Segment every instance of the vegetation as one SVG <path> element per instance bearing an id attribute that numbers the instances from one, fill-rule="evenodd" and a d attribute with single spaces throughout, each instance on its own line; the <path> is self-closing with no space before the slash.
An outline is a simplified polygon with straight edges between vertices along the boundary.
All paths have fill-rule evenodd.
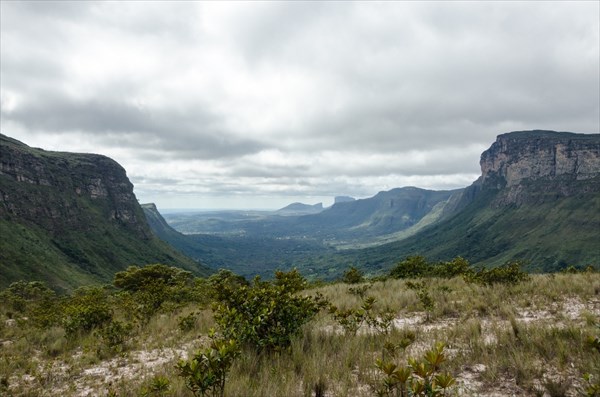
<path id="1" fill-rule="evenodd" d="M 39 282 L 17 282 L 0 293 L 0 391 L 5 396 L 25 396 L 46 393 L 70 396 L 86 392 L 123 396 L 262 396 L 266 395 L 323 396 L 480 395 L 490 393 L 536 396 L 545 393 L 549 395 L 597 395 L 600 366 L 597 326 L 600 314 L 600 274 L 590 271 L 506 278 L 504 274 L 521 275 L 509 266 L 487 274 L 501 274 L 500 282 L 478 282 L 479 271 L 458 258 L 447 264 L 426 265 L 446 272 L 415 278 L 384 278 L 356 284 L 336 283 L 312 288 L 298 271 L 276 273 L 270 282 L 257 279 L 250 283 L 229 271 L 222 271 L 206 279 L 193 278 L 187 271 L 160 265 L 130 268 L 115 276 L 113 286 L 87 287 L 61 297 Z M 144 318 L 135 309 L 148 303 L 155 308 Z"/>

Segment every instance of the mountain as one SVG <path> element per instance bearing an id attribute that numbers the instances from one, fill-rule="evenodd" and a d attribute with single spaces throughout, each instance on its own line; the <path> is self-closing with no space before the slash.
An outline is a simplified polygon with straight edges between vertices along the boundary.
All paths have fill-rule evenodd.
<path id="1" fill-rule="evenodd" d="M 280 210 L 274 213 L 248 214 L 244 212 L 234 216 L 228 213 L 210 213 L 170 214 L 164 216 L 174 228 L 187 234 L 208 233 L 221 236 L 239 236 L 281 239 L 311 240 L 340 248 L 353 248 L 397 240 L 413 234 L 424 227 L 441 219 L 446 213 L 446 205 L 455 206 L 456 197 L 462 190 L 444 191 L 435 191 L 409 187 L 405 187 L 379 193 L 373 197 L 365 199 L 339 202 L 321 211 L 322 205 L 312 206 L 319 213 L 311 214 L 301 213 L 309 210 L 305 204 L 296 203 L 282 209 L 288 211 L 287 216 L 281 216 Z"/>
<path id="2" fill-rule="evenodd" d="M 357 260 L 372 268 L 384 268 L 408 255 L 421 254 L 432 260 L 445 260 L 460 255 L 479 265 L 499 265 L 508 260 L 519 259 L 528 262 L 528 269 L 536 271 L 556 271 L 570 265 L 600 265 L 600 134 L 580 134 L 550 131 L 521 131 L 499 135 L 495 143 L 481 155 L 481 177 L 454 199 L 453 211 L 441 221 L 404 240 L 357 252 Z"/>
<path id="3" fill-rule="evenodd" d="M 351 202 L 356 200 L 355 198 L 348 196 L 336 196 L 334 199 L 334 204 L 346 202 Z"/>
<path id="4" fill-rule="evenodd" d="M 0 133 L 0 289 L 17 280 L 43 280 L 56 289 L 70 289 L 85 284 L 111 281 L 114 274 L 130 265 L 157 263 L 181 267 L 199 275 L 208 274 L 208 269 L 184 256 L 154 236 L 133 192 L 133 187 L 122 167 L 112 159 L 101 155 L 54 152 L 30 147 Z"/>
<path id="5" fill-rule="evenodd" d="M 276 211 L 276 214 L 284 216 L 299 215 L 315 214 L 323 211 L 323 204 L 321 203 L 310 205 L 296 202 L 298 203 L 293 203 L 287 206 Z"/>
<path id="6" fill-rule="evenodd" d="M 328 243 L 342 248 L 359 246 L 367 244 L 377 244 L 387 240 L 395 240 L 413 234 L 425 226 L 435 222 L 444 214 L 443 209 L 452 198 L 461 192 L 461 190 L 445 191 L 437 191 L 422 189 L 414 187 L 404 187 L 381 192 L 370 198 L 336 203 L 331 207 L 318 214 L 298 218 L 295 227 L 298 233 L 318 236 Z"/>

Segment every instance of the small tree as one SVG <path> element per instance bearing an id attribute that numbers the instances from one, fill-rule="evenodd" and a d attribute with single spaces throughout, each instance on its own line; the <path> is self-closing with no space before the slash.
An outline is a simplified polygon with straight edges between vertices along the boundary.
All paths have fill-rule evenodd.
<path id="1" fill-rule="evenodd" d="M 214 306 L 215 321 L 219 326 L 225 338 L 236 340 L 241 344 L 245 344 L 259 351 L 279 351 L 290 346 L 291 338 L 299 333 L 303 325 L 315 316 L 318 311 L 326 304 L 321 295 L 313 296 L 300 296 L 284 282 L 276 283 L 265 282 L 256 277 L 252 285 L 238 285 L 232 288 L 229 278 L 222 280 L 227 293 L 219 293 L 220 300 Z M 289 277 L 281 275 L 279 280 L 297 279 L 295 276 Z"/>
<path id="2" fill-rule="evenodd" d="M 426 260 L 423 256 L 410 256 L 403 261 L 398 263 L 390 272 L 390 276 L 397 279 L 404 278 L 414 278 L 427 276 L 431 270 L 431 266 Z"/>
<path id="3" fill-rule="evenodd" d="M 353 266 L 351 266 L 344 274 L 342 280 L 344 283 L 351 284 L 355 284 L 360 283 L 364 281 L 364 273 Z"/>

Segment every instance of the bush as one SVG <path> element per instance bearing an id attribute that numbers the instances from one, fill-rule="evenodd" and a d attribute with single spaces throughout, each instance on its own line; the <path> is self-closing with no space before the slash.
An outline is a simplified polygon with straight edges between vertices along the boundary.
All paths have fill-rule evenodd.
<path id="1" fill-rule="evenodd" d="M 351 284 L 355 284 L 360 283 L 364 281 L 364 276 L 363 272 L 352 266 L 344 273 L 342 280 L 344 283 Z"/>
<path id="2" fill-rule="evenodd" d="M 423 277 L 429 275 L 431 271 L 431 266 L 426 260 L 423 256 L 410 256 L 403 261 L 398 263 L 390 272 L 390 277 L 398 279 L 405 278 L 412 278 Z"/>
<path id="3" fill-rule="evenodd" d="M 101 327 L 111 321 L 112 317 L 112 311 L 110 308 L 105 291 L 99 287 L 89 287 L 87 288 L 80 288 L 75 291 L 72 297 L 66 300 L 63 307 L 63 323 L 67 336 L 71 337 L 80 332 L 88 332 L 93 329 Z"/>
<path id="4" fill-rule="evenodd" d="M 230 277 L 223 280 L 224 285 L 223 289 L 227 289 L 227 294 L 221 293 L 220 300 L 214 307 L 215 321 L 219 326 L 225 338 L 235 340 L 242 344 L 246 344 L 259 351 L 277 351 L 286 348 L 290 345 L 292 337 L 300 332 L 302 325 L 311 320 L 325 303 L 321 296 L 313 297 L 296 295 L 283 284 L 264 282 L 257 277 L 251 286 L 238 285 L 231 289 Z"/>
<path id="5" fill-rule="evenodd" d="M 465 259 L 459 256 L 448 262 L 441 262 L 434 266 L 432 270 L 432 275 L 438 277 L 447 278 L 451 278 L 465 274 L 467 274 L 472 271 L 469 262 Z"/>
<path id="6" fill-rule="evenodd" d="M 305 289 L 307 285 L 307 281 L 295 268 L 291 271 L 287 272 L 280 271 L 276 271 L 275 276 L 274 285 L 283 287 L 289 292 L 293 293 L 301 291 Z"/>
<path id="7" fill-rule="evenodd" d="M 127 270 L 116 273 L 113 281 L 114 285 L 130 295 L 132 302 L 131 307 L 136 318 L 142 323 L 147 323 L 152 316 L 158 311 L 165 302 L 169 301 L 181 304 L 193 300 L 197 295 L 192 274 L 181 269 L 158 264 L 153 264 L 142 267 L 130 266 Z"/>
<path id="8" fill-rule="evenodd" d="M 464 279 L 468 282 L 476 283 L 484 285 L 503 284 L 515 285 L 521 282 L 530 280 L 530 276 L 525 272 L 521 270 L 522 264 L 518 261 L 513 261 L 498 267 L 490 269 L 482 268 L 476 271 L 470 273 L 464 274 Z"/>
<path id="9" fill-rule="evenodd" d="M 223 397 L 224 393 L 226 378 L 233 362 L 239 354 L 239 347 L 234 340 L 228 340 L 218 339 L 212 334 L 213 339 L 210 348 L 204 351 L 198 351 L 190 361 L 180 361 L 176 367 L 178 371 L 179 376 L 185 378 L 186 387 L 196 396 L 202 396 Z"/>

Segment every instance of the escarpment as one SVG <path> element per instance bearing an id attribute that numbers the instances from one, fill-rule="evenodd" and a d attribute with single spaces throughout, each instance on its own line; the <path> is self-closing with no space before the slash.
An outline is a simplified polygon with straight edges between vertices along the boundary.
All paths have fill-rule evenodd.
<path id="1" fill-rule="evenodd" d="M 153 235 L 123 167 L 113 160 L 103 155 L 54 152 L 30 147 L 16 140 L 0 134 L 0 288 L 19 279 L 48 281 L 53 287 L 67 289 L 90 282 L 111 281 L 113 273 L 129 266 L 156 263 L 178 266 L 206 275 L 206 269 L 173 249 Z"/>
<path id="2" fill-rule="evenodd" d="M 566 132 L 544 131 L 520 131 L 499 135 L 490 148 L 482 153 L 480 162 L 482 174 L 477 183 L 481 189 L 498 189 L 499 193 L 494 202 L 497 206 L 510 205 L 521 205 L 525 203 L 540 203 L 577 195 L 600 192 L 600 134 L 579 134 Z"/>

